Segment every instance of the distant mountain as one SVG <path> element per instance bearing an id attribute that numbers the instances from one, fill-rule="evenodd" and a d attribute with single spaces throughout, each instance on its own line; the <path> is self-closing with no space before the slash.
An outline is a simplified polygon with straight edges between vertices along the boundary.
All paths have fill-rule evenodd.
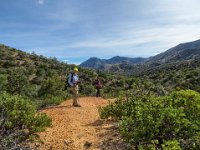
<path id="1" fill-rule="evenodd" d="M 117 64 L 124 63 L 137 64 L 142 62 L 146 59 L 141 57 L 133 58 L 126 57 L 114 56 L 116 57 L 112 57 L 111 59 L 106 60 L 106 63 L 111 64 Z"/>
<path id="2" fill-rule="evenodd" d="M 147 59 L 141 57 L 135 58 L 133 58 L 125 57 L 116 56 L 111 58 L 106 60 L 107 59 L 101 59 L 94 57 L 89 58 L 89 59 L 79 65 L 82 67 L 85 67 L 95 69 L 105 69 L 109 67 L 109 66 L 121 64 L 138 64 L 143 62 Z"/>
<path id="3" fill-rule="evenodd" d="M 169 62 L 175 62 L 189 60 L 194 59 L 198 57 L 200 57 L 200 40 L 196 40 L 196 41 L 185 43 L 180 44 L 166 51 L 155 56 L 150 58 L 149 61 L 150 62 L 160 62 L 164 63 Z"/>
<path id="4" fill-rule="evenodd" d="M 86 61 L 80 64 L 81 67 L 91 68 L 96 69 L 104 69 L 104 68 L 106 64 L 106 60 L 97 58 L 96 57 L 92 57 L 90 58 Z"/>
<path id="5" fill-rule="evenodd" d="M 114 73 L 125 74 L 130 74 L 128 75 L 137 74 L 143 74 L 144 72 L 148 72 L 148 70 L 153 70 L 160 67 L 165 68 L 165 66 L 172 66 L 176 64 L 176 66 L 179 66 L 179 64 L 183 64 L 185 62 L 192 61 L 196 59 L 200 59 L 200 40 L 196 40 L 196 41 L 185 43 L 180 44 L 174 47 L 169 49 L 166 51 L 155 56 L 154 56 L 147 58 L 142 58 L 140 57 L 136 58 L 132 58 L 116 56 L 108 60 L 96 58 L 91 58 L 81 64 L 80 66 L 95 69 L 97 69 Z"/>

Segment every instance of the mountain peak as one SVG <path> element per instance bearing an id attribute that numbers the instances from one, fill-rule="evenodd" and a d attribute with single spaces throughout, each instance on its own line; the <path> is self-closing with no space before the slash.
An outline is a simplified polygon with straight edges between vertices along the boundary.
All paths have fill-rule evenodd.
<path id="1" fill-rule="evenodd" d="M 171 48 L 164 52 L 152 57 L 146 58 L 139 57 L 135 58 L 126 57 L 120 56 L 115 56 L 109 59 L 100 59 L 96 57 L 92 57 L 86 61 L 81 64 L 80 66 L 85 67 L 96 69 L 101 69 L 106 71 L 109 70 L 122 71 L 127 69 L 133 71 L 134 69 L 137 70 L 139 66 L 141 67 L 142 65 L 153 66 L 156 64 L 173 63 L 186 61 L 191 60 L 193 60 L 197 58 L 200 58 L 200 39 L 195 41 L 184 43 L 182 43 L 176 46 Z M 141 71 L 140 68 L 139 71 Z"/>
<path id="2" fill-rule="evenodd" d="M 90 58 L 86 61 L 80 64 L 82 65 L 79 66 L 90 68 L 97 69 L 104 68 L 109 65 L 120 64 L 126 63 L 131 64 L 137 64 L 142 62 L 146 59 L 144 58 L 139 57 L 137 58 L 124 57 L 120 56 L 115 56 L 109 59 L 100 59 L 96 57 L 92 57 Z"/>

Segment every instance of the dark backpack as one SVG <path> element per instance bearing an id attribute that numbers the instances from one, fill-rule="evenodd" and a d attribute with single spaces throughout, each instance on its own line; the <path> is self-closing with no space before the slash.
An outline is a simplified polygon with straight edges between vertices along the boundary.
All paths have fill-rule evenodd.
<path id="1" fill-rule="evenodd" d="M 67 87 L 71 87 L 71 86 L 68 81 L 71 80 L 69 81 L 73 82 L 73 79 L 74 73 L 71 73 L 67 76 L 66 81 L 65 90 Z"/>

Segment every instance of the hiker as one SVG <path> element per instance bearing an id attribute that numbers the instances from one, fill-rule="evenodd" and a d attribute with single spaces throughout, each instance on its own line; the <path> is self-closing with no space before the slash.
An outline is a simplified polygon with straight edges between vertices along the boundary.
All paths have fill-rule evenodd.
<path id="1" fill-rule="evenodd" d="M 102 87 L 101 83 L 98 76 L 97 77 L 95 81 L 96 91 L 96 97 L 100 97 L 101 95 L 100 94 L 100 90 Z"/>
<path id="2" fill-rule="evenodd" d="M 81 105 L 79 103 L 79 90 L 78 85 L 79 81 L 78 72 L 78 68 L 75 67 L 73 71 L 73 72 L 70 73 L 68 77 L 68 84 L 70 85 L 72 93 L 73 93 L 73 106 L 76 107 L 81 107 Z"/>

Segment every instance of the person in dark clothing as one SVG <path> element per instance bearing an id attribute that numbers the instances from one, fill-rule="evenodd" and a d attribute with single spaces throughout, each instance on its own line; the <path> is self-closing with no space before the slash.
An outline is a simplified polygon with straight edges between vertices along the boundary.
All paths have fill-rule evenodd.
<path id="1" fill-rule="evenodd" d="M 97 77 L 96 81 L 95 79 L 96 92 L 96 97 L 100 97 L 101 95 L 100 94 L 100 90 L 102 87 L 101 83 L 99 79 L 99 77 Z"/>

